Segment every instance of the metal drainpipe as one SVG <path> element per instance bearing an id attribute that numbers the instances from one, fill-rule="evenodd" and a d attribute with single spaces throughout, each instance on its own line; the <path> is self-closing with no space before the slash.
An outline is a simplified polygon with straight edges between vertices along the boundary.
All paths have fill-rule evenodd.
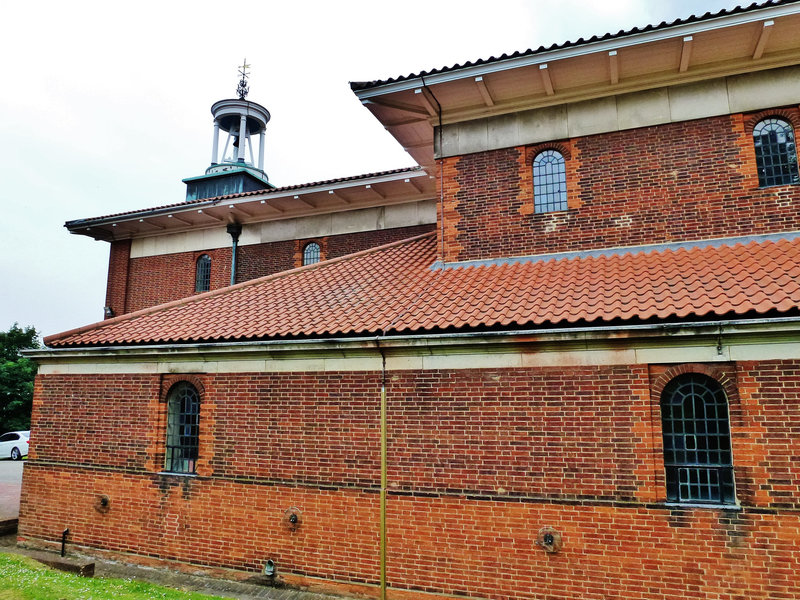
<path id="1" fill-rule="evenodd" d="M 439 218 L 440 234 L 440 255 L 443 263 L 447 262 L 444 255 L 445 250 L 444 243 L 444 194 L 443 190 L 444 186 L 443 169 L 444 165 L 443 154 L 443 136 L 442 109 L 441 105 L 431 89 L 427 85 L 423 77 L 420 77 L 424 89 L 428 91 L 436 103 L 437 107 L 438 125 L 439 151 L 440 155 L 439 162 L 439 188 L 440 192 L 439 197 L 440 214 Z"/>
<path id="2" fill-rule="evenodd" d="M 236 272 L 237 250 L 239 237 L 242 231 L 242 225 L 237 223 L 232 223 L 227 226 L 227 233 L 231 235 L 232 239 L 232 253 L 231 274 L 230 285 L 235 285 Z"/>
<path id="3" fill-rule="evenodd" d="M 382 362 L 381 373 L 380 427 L 380 443 L 381 447 L 380 468 L 381 483 L 380 488 L 380 529 L 379 533 L 380 587 L 380 600 L 386 600 L 387 585 L 386 576 L 386 555 L 387 537 L 386 533 L 387 489 L 387 408 L 386 383 L 386 356 L 380 344 L 379 338 L 375 338 L 376 347 L 380 353 Z"/>

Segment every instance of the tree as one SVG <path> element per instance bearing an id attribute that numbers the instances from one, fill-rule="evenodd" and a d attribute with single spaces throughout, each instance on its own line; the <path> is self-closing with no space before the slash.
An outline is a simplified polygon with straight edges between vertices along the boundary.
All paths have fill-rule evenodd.
<path id="1" fill-rule="evenodd" d="M 0 332 L 0 432 L 29 429 L 32 405 L 33 381 L 37 371 L 37 366 L 33 361 L 21 355 L 20 350 L 40 348 L 37 330 L 31 326 L 20 328 L 16 322 L 7 332 Z"/>

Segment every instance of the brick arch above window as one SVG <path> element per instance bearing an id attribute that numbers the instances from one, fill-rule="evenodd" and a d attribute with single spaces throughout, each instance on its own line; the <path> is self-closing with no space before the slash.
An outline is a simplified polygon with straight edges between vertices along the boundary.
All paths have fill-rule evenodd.
<path id="1" fill-rule="evenodd" d="M 306 247 L 310 244 L 315 243 L 319 246 L 320 252 L 319 260 L 323 261 L 328 258 L 327 237 L 323 237 L 319 238 L 310 238 L 299 240 L 295 240 L 294 259 L 294 267 L 299 267 L 304 266 L 304 255 Z"/>
<path id="2" fill-rule="evenodd" d="M 191 374 L 171 374 L 162 376 L 160 395 L 160 401 L 165 402 L 171 389 L 177 384 L 183 382 L 187 382 L 194 386 L 201 398 L 205 395 L 205 386 L 202 379 L 199 376 Z"/>
<path id="3" fill-rule="evenodd" d="M 727 397 L 729 404 L 739 401 L 738 389 L 735 381 L 724 366 L 720 365 L 712 365 L 700 363 L 688 363 L 674 366 L 667 369 L 654 380 L 652 387 L 652 395 L 656 400 L 660 399 L 663 391 L 667 384 L 675 378 L 686 373 L 696 373 L 705 375 L 715 380 L 723 389 Z"/>
<path id="4" fill-rule="evenodd" d="M 758 123 L 766 119 L 773 118 L 783 119 L 790 123 L 796 133 L 800 127 L 800 108 L 790 108 L 768 109 L 746 116 L 744 122 L 745 131 L 751 137 L 755 128 Z"/>
<path id="5" fill-rule="evenodd" d="M 536 156 L 547 150 L 554 150 L 560 153 L 566 161 L 572 160 L 572 152 L 570 147 L 568 144 L 561 142 L 548 142 L 527 147 L 526 152 L 525 159 L 527 166 L 531 167 Z"/>

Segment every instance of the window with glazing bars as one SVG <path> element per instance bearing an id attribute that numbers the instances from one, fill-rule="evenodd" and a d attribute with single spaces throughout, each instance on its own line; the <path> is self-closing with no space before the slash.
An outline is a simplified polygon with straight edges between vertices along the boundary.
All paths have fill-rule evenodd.
<path id="1" fill-rule="evenodd" d="M 798 161 L 793 129 L 787 121 L 776 118 L 769 118 L 758 122 L 753 131 L 756 160 L 760 186 L 764 187 L 769 186 L 800 183 L 800 175 L 798 171 Z"/>
<path id="2" fill-rule="evenodd" d="M 565 160 L 562 154 L 555 150 L 549 149 L 537 154 L 533 162 L 534 211 L 538 213 L 567 210 L 566 175 Z"/>
<path id="3" fill-rule="evenodd" d="M 176 473 L 194 473 L 198 456 L 199 436 L 199 418 L 200 398 L 197 389 L 191 384 L 187 382 L 181 382 L 172 387 L 168 395 L 168 405 L 165 471 Z"/>
<path id="4" fill-rule="evenodd" d="M 727 399 L 721 385 L 712 378 L 702 374 L 691 373 L 682 375 L 670 381 L 664 389 L 661 400 L 662 423 L 667 500 L 671 502 L 729 504 L 735 503 L 735 492 Z"/>
<path id="5" fill-rule="evenodd" d="M 211 259 L 208 255 L 204 254 L 199 257 L 196 264 L 196 284 L 195 291 L 198 292 L 210 291 L 210 281 Z"/>
<path id="6" fill-rule="evenodd" d="M 321 248 L 319 244 L 315 242 L 310 242 L 304 247 L 303 254 L 303 265 L 308 265 L 316 263 L 321 260 Z"/>

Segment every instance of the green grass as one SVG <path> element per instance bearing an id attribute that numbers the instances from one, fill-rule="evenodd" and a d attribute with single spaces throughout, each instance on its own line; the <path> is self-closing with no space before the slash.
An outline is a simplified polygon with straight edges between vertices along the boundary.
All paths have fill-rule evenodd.
<path id="1" fill-rule="evenodd" d="M 225 600 L 217 596 L 210 596 L 194 592 L 186 592 L 142 582 L 124 579 L 84 578 L 49 568 L 27 557 L 0 553 L 0 600 Z"/>

